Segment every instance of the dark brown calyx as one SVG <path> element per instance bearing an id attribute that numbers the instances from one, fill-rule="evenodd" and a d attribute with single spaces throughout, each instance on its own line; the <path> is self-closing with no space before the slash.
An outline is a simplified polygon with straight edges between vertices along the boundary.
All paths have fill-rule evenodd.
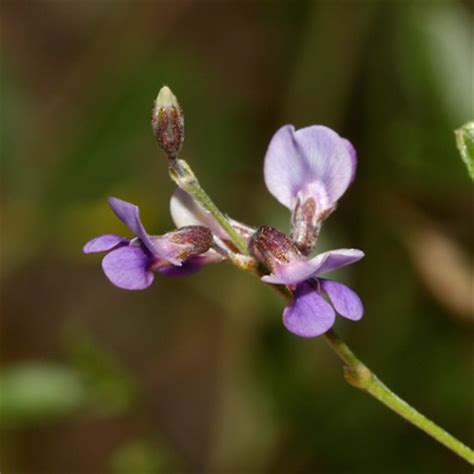
<path id="1" fill-rule="evenodd" d="M 267 266 L 272 272 L 277 263 L 289 263 L 293 260 L 300 258 L 302 254 L 288 236 L 273 227 L 264 225 L 257 230 L 252 237 L 249 244 L 249 250 L 254 257 Z"/>
<path id="2" fill-rule="evenodd" d="M 173 244 L 180 245 L 182 248 L 178 258 L 184 259 L 194 255 L 198 255 L 207 252 L 213 243 L 213 237 L 211 232 L 207 227 L 195 225 L 196 226 L 188 226 L 182 227 L 168 234 L 169 241 Z"/>

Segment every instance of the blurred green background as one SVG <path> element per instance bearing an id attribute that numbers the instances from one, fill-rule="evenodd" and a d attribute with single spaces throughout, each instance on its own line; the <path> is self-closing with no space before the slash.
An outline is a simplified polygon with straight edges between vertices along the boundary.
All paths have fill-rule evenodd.
<path id="1" fill-rule="evenodd" d="M 353 247 L 364 249 L 367 258 L 337 275 L 361 295 L 367 311 L 361 323 L 339 320 L 336 326 L 360 357 L 394 390 L 455 435 L 472 445 L 472 254 L 469 249 L 473 221 L 472 186 L 455 146 L 453 130 L 473 117 L 473 7 L 466 1 L 136 1 L 128 0 L 1 1 L 1 193 L 2 233 L 1 264 L 2 362 L 0 375 L 1 471 L 7 473 L 89 474 L 220 473 L 468 473 L 465 463 L 343 380 L 341 365 L 322 339 L 302 340 L 288 333 L 281 324 L 282 300 L 253 277 L 222 263 L 187 279 L 157 278 L 151 290 L 127 293 L 112 286 L 101 272 L 99 255 L 82 255 L 81 247 L 90 237 L 107 232 L 129 235 L 107 206 L 106 197 L 113 195 L 140 205 L 145 226 L 153 233 L 164 233 L 173 226 L 167 209 L 173 188 L 150 129 L 151 104 L 161 85 L 168 84 L 178 96 L 186 115 L 186 139 L 183 153 L 219 206 L 233 217 L 253 225 L 270 224 L 288 232 L 290 215 L 266 191 L 262 177 L 263 156 L 273 132 L 287 122 L 299 127 L 324 123 L 352 141 L 359 154 L 358 177 L 324 228 L 318 249 Z"/>

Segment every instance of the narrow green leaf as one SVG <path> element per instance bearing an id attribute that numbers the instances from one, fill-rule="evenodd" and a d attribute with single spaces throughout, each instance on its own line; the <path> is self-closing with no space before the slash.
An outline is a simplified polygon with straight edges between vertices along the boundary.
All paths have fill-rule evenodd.
<path id="1" fill-rule="evenodd" d="M 472 180 L 474 180 L 474 120 L 465 124 L 461 127 L 455 131 L 456 141 L 462 160 L 465 162 L 469 174 Z"/>

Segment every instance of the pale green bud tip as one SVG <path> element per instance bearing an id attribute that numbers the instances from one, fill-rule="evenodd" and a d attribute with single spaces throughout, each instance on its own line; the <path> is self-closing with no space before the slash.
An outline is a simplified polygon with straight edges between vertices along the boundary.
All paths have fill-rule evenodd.
<path id="1" fill-rule="evenodd" d="M 154 103 L 152 113 L 152 126 L 155 137 L 160 147 L 170 159 L 176 158 L 182 145 L 184 138 L 184 115 L 175 95 L 172 92 L 169 87 L 163 86 L 160 90 L 158 95 Z"/>
<path id="2" fill-rule="evenodd" d="M 474 179 L 474 120 L 465 124 L 461 127 L 455 131 L 456 139 L 457 146 L 461 156 L 467 167 L 470 176 L 473 181 Z"/>
<path id="3" fill-rule="evenodd" d="M 161 108 L 175 107 L 179 108 L 179 105 L 176 97 L 168 86 L 163 86 L 160 90 L 157 97 L 155 101 L 154 113 L 157 114 Z"/>

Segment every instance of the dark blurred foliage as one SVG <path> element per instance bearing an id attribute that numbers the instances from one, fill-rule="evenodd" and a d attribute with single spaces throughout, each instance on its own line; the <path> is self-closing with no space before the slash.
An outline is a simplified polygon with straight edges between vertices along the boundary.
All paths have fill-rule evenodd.
<path id="1" fill-rule="evenodd" d="M 106 204 L 110 194 L 140 204 L 146 226 L 156 234 L 172 228 L 167 206 L 173 187 L 149 127 L 151 103 L 162 84 L 168 84 L 178 96 L 186 114 L 186 140 L 183 153 L 216 203 L 235 218 L 253 225 L 267 223 L 288 230 L 288 213 L 267 192 L 262 181 L 262 163 L 267 144 L 276 128 L 288 122 L 300 127 L 321 122 L 352 140 L 359 154 L 358 177 L 323 230 L 320 248 L 357 247 L 365 250 L 367 258 L 339 275 L 361 294 L 367 310 L 363 322 L 338 321 L 338 328 L 358 354 L 393 389 L 454 434 L 472 444 L 472 295 L 469 245 L 472 234 L 472 187 L 455 145 L 453 130 L 473 117 L 473 8 L 467 1 L 134 1 L 130 0 L 56 1 L 2 0 L 1 5 L 1 136 L 2 288 L 1 467 L 3 473 L 94 473 L 136 474 L 188 472 L 237 473 L 465 473 L 467 466 L 444 448 L 344 382 L 340 364 L 322 340 L 301 340 L 286 332 L 281 323 L 282 300 L 254 278 L 225 265 L 208 268 L 189 279 L 158 279 L 150 290 L 137 293 L 116 290 L 102 274 L 99 257 L 80 253 L 84 241 L 103 232 L 126 232 Z"/>

